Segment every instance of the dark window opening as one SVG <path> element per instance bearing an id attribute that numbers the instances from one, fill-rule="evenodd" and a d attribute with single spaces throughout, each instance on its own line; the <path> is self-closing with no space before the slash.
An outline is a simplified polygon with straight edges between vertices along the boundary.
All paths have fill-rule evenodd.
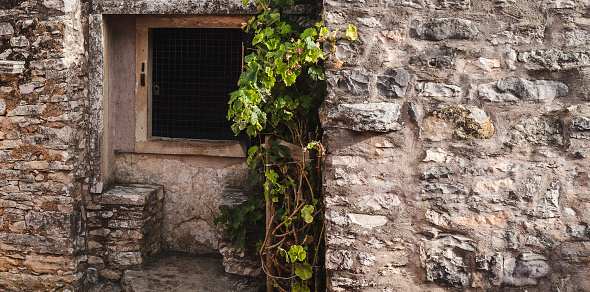
<path id="1" fill-rule="evenodd" d="M 151 135 L 157 137 L 222 140 L 239 140 L 231 130 L 231 122 L 227 120 L 229 94 L 237 89 L 237 82 L 242 70 L 242 31 L 238 29 L 200 28 L 158 28 L 152 30 L 152 111 Z"/>

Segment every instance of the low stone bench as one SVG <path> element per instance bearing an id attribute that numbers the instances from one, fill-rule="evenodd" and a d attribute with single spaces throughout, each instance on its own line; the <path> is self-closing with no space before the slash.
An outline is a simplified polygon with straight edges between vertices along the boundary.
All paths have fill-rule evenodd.
<path id="1" fill-rule="evenodd" d="M 94 198 L 94 204 L 89 206 L 87 216 L 89 231 L 88 251 L 90 255 L 88 261 L 95 280 L 98 280 L 98 276 L 112 280 L 119 280 L 124 270 L 139 270 L 145 267 L 148 258 L 160 251 L 161 228 L 163 217 L 163 201 L 164 193 L 161 185 L 130 184 L 128 185 L 116 185 Z"/>

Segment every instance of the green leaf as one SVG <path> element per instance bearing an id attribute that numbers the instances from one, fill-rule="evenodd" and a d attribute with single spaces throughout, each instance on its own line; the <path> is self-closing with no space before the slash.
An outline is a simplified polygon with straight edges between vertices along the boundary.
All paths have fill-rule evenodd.
<path id="1" fill-rule="evenodd" d="M 321 37 L 326 35 L 330 33 L 329 32 L 327 28 L 325 27 L 321 27 L 319 35 Z"/>
<path id="2" fill-rule="evenodd" d="M 257 34 L 256 34 L 253 39 L 252 44 L 255 45 L 263 41 L 264 35 L 261 33 Z"/>
<path id="3" fill-rule="evenodd" d="M 301 215 L 305 222 L 308 223 L 308 224 L 313 222 L 314 206 L 309 205 L 305 205 L 301 210 Z"/>
<path id="4" fill-rule="evenodd" d="M 251 1 L 249 0 L 242 0 L 243 7 L 244 6 L 245 6 Z"/>
<path id="5" fill-rule="evenodd" d="M 307 28 L 300 36 L 301 39 L 306 39 L 308 37 L 313 37 L 317 35 L 317 32 L 315 28 Z"/>
<path id="6" fill-rule="evenodd" d="M 283 77 L 284 82 L 286 86 L 291 86 L 296 81 L 297 75 L 293 73 L 286 73 Z"/>
<path id="7" fill-rule="evenodd" d="M 298 245 L 293 245 L 288 252 L 289 257 L 292 263 L 298 260 L 301 261 L 305 260 L 306 256 L 306 252 L 302 246 Z"/>
<path id="8" fill-rule="evenodd" d="M 265 173 L 265 176 L 274 184 L 276 184 L 276 182 L 279 176 L 280 175 L 273 170 L 269 170 L 271 171 Z"/>
<path id="9" fill-rule="evenodd" d="M 320 80 L 324 80 L 324 74 L 323 69 L 319 66 L 312 66 L 308 69 L 308 73 L 313 80 L 315 81 Z"/>
<path id="10" fill-rule="evenodd" d="M 310 264 L 306 263 L 301 264 L 297 263 L 294 264 L 295 270 L 295 274 L 303 280 L 307 280 L 311 278 L 313 273 L 312 272 L 312 268 Z"/>
<path id="11" fill-rule="evenodd" d="M 292 286 L 292 292 L 310 292 L 310 289 L 306 286 L 302 284 L 298 283 L 293 283 Z"/>
<path id="12" fill-rule="evenodd" d="M 291 33 L 292 31 L 292 29 L 290 25 L 283 22 L 281 22 L 278 27 L 281 32 L 281 34 L 286 35 Z"/>
<path id="13" fill-rule="evenodd" d="M 358 35 L 357 33 L 357 29 L 354 25 L 350 24 L 346 32 L 346 37 L 353 41 L 357 39 Z"/>

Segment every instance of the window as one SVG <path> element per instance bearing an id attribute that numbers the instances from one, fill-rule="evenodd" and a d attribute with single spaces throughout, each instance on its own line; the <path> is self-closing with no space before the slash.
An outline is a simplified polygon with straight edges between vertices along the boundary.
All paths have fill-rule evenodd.
<path id="1" fill-rule="evenodd" d="M 210 28 L 156 28 L 151 31 L 152 59 L 151 73 L 152 77 L 151 133 L 152 137 L 186 138 L 195 139 L 230 140 L 237 138 L 231 130 L 231 124 L 226 117 L 230 92 L 237 90 L 237 81 L 242 71 L 242 31 L 238 29 Z"/>
<path id="2" fill-rule="evenodd" d="M 242 70 L 245 37 L 239 26 L 251 16 L 208 16 L 139 16 L 136 21 L 136 70 L 137 74 L 136 107 L 136 152 L 142 152 L 172 154 L 198 154 L 211 155 L 211 150 L 218 153 L 222 145 L 235 149 L 239 146 L 241 158 L 245 147 L 231 131 L 231 123 L 226 119 L 230 92 L 237 90 L 237 82 Z M 227 153 L 221 152 L 218 156 L 237 156 Z"/>

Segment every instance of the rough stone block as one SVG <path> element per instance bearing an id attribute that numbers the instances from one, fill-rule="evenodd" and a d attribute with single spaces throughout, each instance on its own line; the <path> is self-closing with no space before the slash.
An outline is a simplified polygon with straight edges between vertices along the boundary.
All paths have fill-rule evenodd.
<path id="1" fill-rule="evenodd" d="M 438 41 L 449 39 L 472 39 L 476 37 L 478 32 L 477 26 L 472 22 L 468 20 L 456 18 L 433 18 L 429 19 L 424 19 L 414 20 L 410 25 L 411 32 L 414 37 L 425 40 Z"/>
<path id="2" fill-rule="evenodd" d="M 423 52 L 414 56 L 410 56 L 409 62 L 411 65 L 423 67 L 444 68 L 450 68 L 453 64 L 453 62 L 457 53 L 456 49 L 444 46 L 442 47 L 428 48 Z"/>
<path id="3" fill-rule="evenodd" d="M 538 279 L 547 276 L 550 270 L 546 257 L 542 255 L 529 252 L 521 253 L 515 258 L 507 254 L 501 254 L 494 257 L 494 264 L 491 270 L 495 273 L 495 278 L 492 278 L 492 283 L 497 286 L 504 284 L 515 286 L 537 285 Z"/>
<path id="4" fill-rule="evenodd" d="M 470 7 L 470 0 L 439 0 L 437 5 L 441 8 L 446 9 L 469 9 Z"/>
<path id="5" fill-rule="evenodd" d="M 450 178 L 450 175 L 454 173 L 453 172 L 449 167 L 443 166 L 439 166 L 441 167 L 434 167 L 425 172 L 424 171 L 423 178 L 426 179 L 437 179 Z"/>
<path id="6" fill-rule="evenodd" d="M 461 88 L 457 86 L 440 83 L 428 82 L 422 82 L 415 87 L 418 92 L 418 96 L 425 97 L 457 97 L 461 92 Z"/>
<path id="7" fill-rule="evenodd" d="M 25 61 L 16 61 L 0 60 L 0 74 L 22 74 L 25 66 Z"/>
<path id="8" fill-rule="evenodd" d="M 590 66 L 590 52 L 586 51 L 577 51 L 565 52 L 559 49 L 555 48 L 554 49 L 546 50 L 542 49 L 534 51 L 522 52 L 518 54 L 518 60 L 524 64 L 525 68 L 533 70 L 540 70 L 544 69 L 557 70 L 566 70 L 576 68 Z"/>
<path id="9" fill-rule="evenodd" d="M 131 252 L 124 252 L 114 253 L 109 256 L 109 262 L 111 266 L 116 268 L 123 267 L 129 267 L 136 268 L 142 265 L 143 263 L 142 253 L 138 251 Z"/>
<path id="10" fill-rule="evenodd" d="M 0 23 L 0 36 L 5 35 L 10 35 L 14 34 L 14 30 L 13 26 L 9 23 L 5 22 L 1 22 L 3 23 Z"/>
<path id="11" fill-rule="evenodd" d="M 590 31 L 584 30 L 570 30 L 572 31 L 567 31 L 564 33 L 565 43 L 566 46 L 579 46 L 586 45 L 590 43 Z"/>
<path id="12" fill-rule="evenodd" d="M 426 271 L 426 280 L 436 282 L 442 282 L 452 286 L 467 286 L 473 281 L 472 276 L 473 264 L 471 261 L 475 257 L 474 252 L 475 250 L 471 239 L 463 237 L 450 235 L 442 237 L 425 243 L 422 257 Z"/>
<path id="13" fill-rule="evenodd" d="M 0 245 L 2 245 L 3 249 L 10 250 L 30 250 L 39 253 L 56 254 L 71 255 L 74 251 L 72 240 L 65 238 L 61 238 L 41 236 L 27 234 L 9 233 L 0 233 Z"/>
<path id="14" fill-rule="evenodd" d="M 344 71 L 337 75 L 333 75 L 326 80 L 334 89 L 341 90 L 348 93 L 355 95 L 369 95 L 370 74 L 366 72 L 360 71 Z"/>
<path id="15" fill-rule="evenodd" d="M 394 6 L 400 6 L 409 7 L 417 9 L 419 9 L 423 8 L 423 7 L 419 0 L 386 0 L 386 4 L 387 3 Z"/>
<path id="16" fill-rule="evenodd" d="M 577 3 L 575 1 L 571 0 L 543 0 L 542 5 L 541 3 L 542 8 L 549 9 L 572 9 L 577 7 Z"/>
<path id="17" fill-rule="evenodd" d="M 551 101 L 557 98 L 562 97 L 568 94 L 569 90 L 568 86 L 561 82 L 549 80 L 537 80 L 531 81 L 516 77 L 509 77 L 496 82 L 485 84 L 479 86 L 479 96 L 484 99 L 497 102 L 514 101 Z"/>
<path id="18" fill-rule="evenodd" d="M 102 194 L 100 199 L 102 204 L 107 205 L 121 205 L 144 206 L 146 203 L 158 198 L 160 192 L 163 192 L 163 188 L 151 185 L 118 185 L 113 187 L 113 188 Z"/>
<path id="19" fill-rule="evenodd" d="M 409 81 L 410 75 L 406 68 L 399 68 L 391 69 L 377 76 L 377 88 L 380 94 L 388 98 L 403 98 L 405 94 Z"/>
<path id="20" fill-rule="evenodd" d="M 488 139 L 492 137 L 495 130 L 490 118 L 484 111 L 476 107 L 470 106 L 454 105 L 432 111 L 424 120 L 421 126 L 421 131 L 424 137 L 432 141 L 437 141 L 448 140 L 453 138 L 458 139 L 467 139 L 471 138 Z"/>
<path id="21" fill-rule="evenodd" d="M 30 43 L 29 43 L 28 39 L 24 36 L 18 36 L 10 39 L 10 45 L 13 47 L 24 47 L 29 46 Z"/>
<path id="22" fill-rule="evenodd" d="M 510 145 L 518 145 L 522 140 L 536 146 L 560 146 L 564 144 L 563 129 L 563 123 L 559 118 L 553 117 L 536 117 L 534 118 L 526 119 L 517 125 L 511 133 L 511 137 L 508 143 Z"/>
<path id="23" fill-rule="evenodd" d="M 541 218 L 552 218 L 559 217 L 560 215 L 559 197 L 560 185 L 556 182 L 552 182 L 550 188 L 538 199 L 537 204 L 535 215 Z"/>
<path id="24" fill-rule="evenodd" d="M 384 132 L 397 131 L 401 129 L 401 125 L 398 121 L 401 107 L 399 104 L 389 103 L 370 103 L 368 104 L 340 104 L 334 108 L 328 109 L 323 122 L 324 127 L 338 127 L 358 131 L 367 131 Z"/>
<path id="25" fill-rule="evenodd" d="M 386 216 L 377 215 L 355 214 L 352 213 L 348 214 L 350 221 L 350 222 L 361 226 L 364 228 L 371 229 L 377 227 L 382 226 L 388 223 L 389 221 Z"/>
<path id="26" fill-rule="evenodd" d="M 328 251 L 326 255 L 326 268 L 330 270 L 346 270 L 352 268 L 353 263 L 352 254 L 349 250 L 340 250 L 338 251 Z"/>
<path id="27" fill-rule="evenodd" d="M 74 262 L 67 258 L 60 256 L 56 256 L 40 255 L 33 254 L 25 256 L 24 266 L 36 273 L 47 274 L 54 274 L 68 272 L 74 270 Z"/>
<path id="28" fill-rule="evenodd" d="M 585 131 L 590 130 L 590 118 L 581 116 L 576 116 L 571 119 L 570 123 L 570 127 L 573 129 L 581 131 Z"/>

